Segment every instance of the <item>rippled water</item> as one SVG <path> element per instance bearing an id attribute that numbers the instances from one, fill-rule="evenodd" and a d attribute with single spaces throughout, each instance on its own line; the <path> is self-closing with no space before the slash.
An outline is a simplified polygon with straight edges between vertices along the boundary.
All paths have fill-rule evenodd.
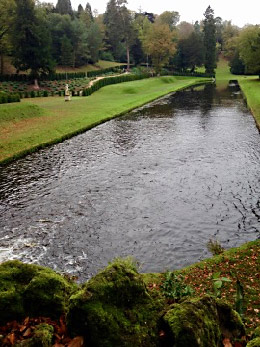
<path id="1" fill-rule="evenodd" d="M 81 280 L 85 280 L 116 256 L 132 255 L 140 261 L 144 272 L 174 269 L 194 262 L 207 256 L 206 243 L 211 238 L 216 238 L 227 248 L 259 237 L 260 223 L 260 178 L 259 174 L 260 144 L 259 132 L 238 91 L 232 88 L 219 92 L 211 84 L 207 86 L 177 93 L 124 116 L 111 121 L 67 141 L 29 156 L 1 169 L 0 178 L 0 261 L 11 259 L 20 259 L 27 262 L 36 262 L 69 273 L 79 274 Z"/>

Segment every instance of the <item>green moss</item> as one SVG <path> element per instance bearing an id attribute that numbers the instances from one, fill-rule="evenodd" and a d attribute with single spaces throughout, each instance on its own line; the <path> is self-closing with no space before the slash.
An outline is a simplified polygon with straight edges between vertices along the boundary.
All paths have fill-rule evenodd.
<path id="1" fill-rule="evenodd" d="M 219 319 L 221 330 L 224 331 L 228 330 L 230 334 L 234 337 L 239 338 L 245 335 L 245 329 L 242 320 L 240 316 L 237 312 L 233 310 L 230 304 L 222 300 L 217 299 L 219 300 L 216 300 Z"/>
<path id="2" fill-rule="evenodd" d="M 173 344 L 179 347 L 185 347 L 190 346 L 197 347 L 206 346 L 213 347 L 219 345 L 221 334 L 218 324 L 218 316 L 216 306 L 214 300 L 208 296 L 202 299 L 193 299 L 180 304 L 174 304 L 170 310 L 164 315 L 163 320 L 168 335 L 169 345 Z"/>
<path id="3" fill-rule="evenodd" d="M 54 330 L 53 326 L 44 323 L 37 326 L 33 334 L 32 338 L 28 339 L 16 344 L 16 347 L 50 347 L 54 344 L 52 344 Z"/>
<path id="4" fill-rule="evenodd" d="M 138 274 L 135 265 L 129 259 L 125 260 L 117 259 L 85 285 L 83 289 L 71 297 L 67 319 L 68 328 L 72 335 L 84 335 L 89 346 L 155 346 L 158 334 L 157 324 L 161 307 L 159 302 L 150 297 L 140 274 Z"/>
<path id="5" fill-rule="evenodd" d="M 230 305 L 220 300 L 217 300 L 206 295 L 205 297 L 186 300 L 178 304 L 173 304 L 168 312 L 163 317 L 163 327 L 166 332 L 167 345 L 182 347 L 190 346 L 197 347 L 212 347 L 221 345 L 222 337 L 237 338 L 242 337 L 245 333 L 243 324 L 238 314 L 232 309 Z"/>
<path id="6" fill-rule="evenodd" d="M 34 316 L 44 315 L 55 318 L 58 317 L 65 312 L 66 303 L 76 285 L 70 283 L 60 275 L 50 269 L 31 264 L 24 264 L 18 261 L 8 261 L 0 265 L 0 325 L 4 324 L 8 321 L 13 320 L 18 320 L 26 316 Z"/>
<path id="7" fill-rule="evenodd" d="M 260 337 L 258 337 L 252 340 L 247 343 L 247 347 L 260 347 Z"/>

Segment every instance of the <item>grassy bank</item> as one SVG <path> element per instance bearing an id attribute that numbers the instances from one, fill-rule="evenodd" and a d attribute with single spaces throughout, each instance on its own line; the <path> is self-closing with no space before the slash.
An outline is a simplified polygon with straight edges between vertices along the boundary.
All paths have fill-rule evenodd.
<path id="1" fill-rule="evenodd" d="M 146 103 L 167 94 L 187 87 L 192 85 L 209 81 L 208 79 L 192 77 L 168 77 L 153 78 L 137 81 L 108 86 L 101 89 L 97 92 L 88 97 L 74 97 L 71 102 L 64 102 L 63 98 L 59 97 L 39 98 L 22 100 L 21 104 L 10 104 L 0 105 L 0 123 L 1 127 L 0 134 L 0 162 L 4 163 L 33 151 L 48 144 L 59 142 L 76 134 L 84 131 L 94 126 Z M 33 117 L 32 113 L 32 108 L 36 109 Z"/>
<path id="2" fill-rule="evenodd" d="M 228 278 L 231 282 L 223 282 L 219 290 L 219 296 L 228 301 L 234 308 L 236 299 L 237 291 L 236 283 L 238 279 L 242 286 L 244 292 L 243 309 L 244 322 L 247 329 L 248 334 L 260 324 L 260 299 L 259 292 L 260 284 L 259 271 L 260 261 L 259 257 L 260 247 L 260 240 L 256 240 L 245 244 L 239 247 L 228 250 L 221 254 L 205 260 L 183 269 L 176 271 L 177 275 L 182 276 L 184 283 L 192 287 L 194 291 L 194 296 L 203 296 L 207 294 L 214 295 L 213 280 L 213 275 L 218 273 L 218 278 Z M 160 285 L 164 278 L 164 274 L 144 274 L 145 281 L 150 289 L 156 291 L 160 290 Z"/>

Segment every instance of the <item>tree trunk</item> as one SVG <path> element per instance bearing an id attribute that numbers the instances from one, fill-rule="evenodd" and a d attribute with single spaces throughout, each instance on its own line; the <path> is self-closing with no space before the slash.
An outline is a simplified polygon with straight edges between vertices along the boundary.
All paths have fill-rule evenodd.
<path id="1" fill-rule="evenodd" d="M 36 77 L 34 80 L 34 87 L 32 87 L 36 90 L 37 90 L 41 89 L 39 87 L 38 80 Z"/>
<path id="2" fill-rule="evenodd" d="M 130 51 L 128 43 L 126 46 L 127 60 L 127 71 L 130 71 Z"/>
<path id="3" fill-rule="evenodd" d="M 2 53 L 0 55 L 0 74 L 3 75 L 4 73 L 4 57 Z"/>

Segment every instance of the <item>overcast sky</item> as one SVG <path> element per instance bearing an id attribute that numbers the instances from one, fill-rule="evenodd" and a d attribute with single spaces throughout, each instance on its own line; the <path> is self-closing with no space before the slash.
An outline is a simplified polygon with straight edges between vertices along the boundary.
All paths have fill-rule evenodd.
<path id="1" fill-rule="evenodd" d="M 152 0 L 128 0 L 128 4 L 127 7 L 131 10 L 137 11 L 141 8 L 144 11 L 151 12 L 159 14 L 166 10 L 171 11 L 178 11 L 181 17 L 180 20 L 183 21 L 194 22 L 203 19 L 203 14 L 208 6 L 209 5 L 214 9 L 215 15 L 220 17 L 224 20 L 232 20 L 232 23 L 241 27 L 247 24 L 260 24 L 260 0 L 248 0 L 244 1 L 238 0 Z M 80 2 L 84 8 L 87 2 L 87 1 L 91 4 L 92 10 L 97 9 L 99 13 L 104 13 L 106 8 L 107 0 L 77 0 L 71 0 L 72 6 L 76 10 Z M 53 2 L 56 6 L 57 0 L 40 0 L 43 2 Z"/>

